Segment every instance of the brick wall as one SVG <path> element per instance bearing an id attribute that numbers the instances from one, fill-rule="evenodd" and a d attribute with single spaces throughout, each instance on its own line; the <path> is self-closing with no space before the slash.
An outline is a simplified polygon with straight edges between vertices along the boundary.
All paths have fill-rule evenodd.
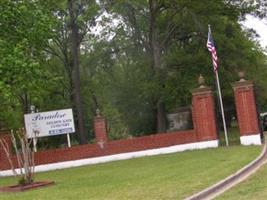
<path id="1" fill-rule="evenodd" d="M 94 121 L 95 134 L 96 138 L 96 144 L 81 145 L 68 148 L 55 149 L 42 151 L 35 153 L 35 161 L 36 165 L 52 163 L 89 158 L 122 153 L 139 151 L 158 148 L 167 147 L 175 145 L 193 143 L 202 141 L 217 140 L 217 135 L 216 120 L 215 115 L 213 94 L 210 88 L 206 87 L 202 87 L 193 91 L 192 110 L 194 128 L 193 130 L 156 134 L 153 135 L 113 141 L 108 141 L 107 137 L 105 120 L 102 116 L 97 116 Z M 0 170 L 9 169 L 9 163 L 2 157 L 0 157 Z M 17 157 L 13 156 L 14 164 Z M 1 155 L 1 148 L 0 151 L 0 156 Z"/>
<path id="2" fill-rule="evenodd" d="M 52 163 L 81 159 L 86 158 L 91 158 L 101 156 L 130 152 L 166 147 L 174 145 L 190 143 L 197 142 L 197 136 L 195 130 L 191 130 L 187 131 L 184 131 L 168 133 L 157 134 L 153 135 L 121 140 L 106 142 L 103 149 L 99 144 L 91 144 L 75 146 L 70 148 L 53 149 L 49 150 L 41 151 L 35 153 L 35 161 L 36 165 Z M 0 160 L 0 170 L 10 169 L 9 163 L 4 160 Z M 16 158 L 17 157 L 13 156 L 14 163 L 16 163 Z"/>
<path id="3" fill-rule="evenodd" d="M 6 131 L 7 132 L 1 132 L 0 134 L 0 138 L 1 140 L 7 148 L 8 153 L 11 155 L 12 155 L 12 144 L 11 140 L 10 133 Z M 2 145 L 0 143 L 0 164 L 4 162 L 8 162 L 6 155 L 6 153 Z"/>

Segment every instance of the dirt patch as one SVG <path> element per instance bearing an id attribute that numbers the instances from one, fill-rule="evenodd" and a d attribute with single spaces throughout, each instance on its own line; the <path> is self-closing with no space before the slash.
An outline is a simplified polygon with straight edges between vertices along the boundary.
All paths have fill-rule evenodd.
<path id="1" fill-rule="evenodd" d="M 53 181 L 42 181 L 38 182 L 34 182 L 30 184 L 26 185 L 14 185 L 10 186 L 0 187 L 0 192 L 21 192 L 33 189 L 37 189 L 37 188 L 50 186 L 55 184 L 55 182 Z"/>

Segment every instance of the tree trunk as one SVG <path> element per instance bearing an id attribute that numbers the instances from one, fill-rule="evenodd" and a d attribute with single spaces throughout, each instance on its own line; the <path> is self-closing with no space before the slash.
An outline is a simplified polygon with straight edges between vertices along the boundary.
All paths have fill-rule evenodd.
<path id="1" fill-rule="evenodd" d="M 165 114 L 166 115 L 164 102 L 160 100 L 158 100 L 157 107 L 157 131 L 158 133 L 165 132 L 166 132 L 166 118 Z"/>
<path id="2" fill-rule="evenodd" d="M 150 48 L 151 54 L 152 70 L 153 68 L 155 78 L 159 80 L 158 81 L 162 90 L 164 89 L 164 79 L 162 71 L 161 54 L 161 49 L 159 41 L 159 34 L 157 28 L 157 24 L 156 20 L 158 12 L 159 12 L 158 5 L 157 1 L 153 0 L 149 0 L 150 18 L 150 27 L 149 34 Z M 156 114 L 157 122 L 157 132 L 165 132 L 166 130 L 166 118 L 164 102 L 162 100 L 161 95 L 161 91 L 159 91 L 160 94 L 156 102 L 156 106 L 157 110 Z"/>
<path id="3" fill-rule="evenodd" d="M 73 95 L 74 95 L 75 111 L 77 115 L 77 131 L 79 139 L 79 143 L 82 144 L 86 144 L 87 142 L 87 133 L 84 122 L 84 116 L 83 112 L 81 95 L 80 84 L 80 80 L 79 59 L 79 52 L 80 48 L 79 41 L 79 37 L 78 26 L 76 22 L 75 11 L 74 13 L 75 10 L 73 6 L 73 0 L 68 0 L 68 8 L 70 17 L 71 37 L 71 44 L 72 62 L 71 62 L 73 66 L 72 69 L 73 69 L 72 73 L 73 87 L 74 90 Z"/>

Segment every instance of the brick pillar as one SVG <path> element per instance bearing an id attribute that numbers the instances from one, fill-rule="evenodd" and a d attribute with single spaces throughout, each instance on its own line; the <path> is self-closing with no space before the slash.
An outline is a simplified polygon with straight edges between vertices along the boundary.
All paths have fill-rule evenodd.
<path id="1" fill-rule="evenodd" d="M 257 145 L 261 145 L 261 140 L 259 122 L 258 116 L 256 108 L 256 104 L 255 100 L 254 89 L 252 81 L 247 81 L 242 78 L 241 80 L 237 82 L 232 85 L 233 87 L 235 99 L 236 109 L 239 128 L 240 134 L 240 141 L 242 145 L 250 145 L 252 144 Z"/>
<path id="2" fill-rule="evenodd" d="M 102 149 L 104 146 L 104 145 L 108 140 L 106 128 L 106 121 L 104 117 L 100 116 L 99 111 L 97 111 L 97 115 L 94 119 L 94 129 L 96 141 L 100 146 Z"/>
<path id="3" fill-rule="evenodd" d="M 193 98 L 192 101 L 192 113 L 193 117 L 194 129 L 196 130 L 197 136 L 199 141 L 204 141 L 217 140 L 217 144 L 218 142 L 216 119 L 215 110 L 214 99 L 212 91 L 210 87 L 207 87 L 202 85 L 198 88 L 192 91 Z"/>

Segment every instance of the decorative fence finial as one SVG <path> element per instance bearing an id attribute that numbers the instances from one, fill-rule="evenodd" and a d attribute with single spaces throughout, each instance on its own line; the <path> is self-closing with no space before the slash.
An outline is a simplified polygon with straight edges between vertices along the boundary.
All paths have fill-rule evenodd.
<path id="1" fill-rule="evenodd" d="M 245 81 L 245 80 L 244 76 L 245 78 L 245 71 L 241 70 L 242 71 L 238 71 L 238 76 L 240 80 L 238 81 L 241 82 Z"/>
<path id="2" fill-rule="evenodd" d="M 100 113 L 100 109 L 98 107 L 96 110 L 96 117 L 101 117 Z"/>
<path id="3" fill-rule="evenodd" d="M 199 88 L 204 88 L 205 86 L 204 87 L 205 80 L 203 76 L 202 75 L 201 73 L 198 79 L 198 84 L 200 85 Z"/>

